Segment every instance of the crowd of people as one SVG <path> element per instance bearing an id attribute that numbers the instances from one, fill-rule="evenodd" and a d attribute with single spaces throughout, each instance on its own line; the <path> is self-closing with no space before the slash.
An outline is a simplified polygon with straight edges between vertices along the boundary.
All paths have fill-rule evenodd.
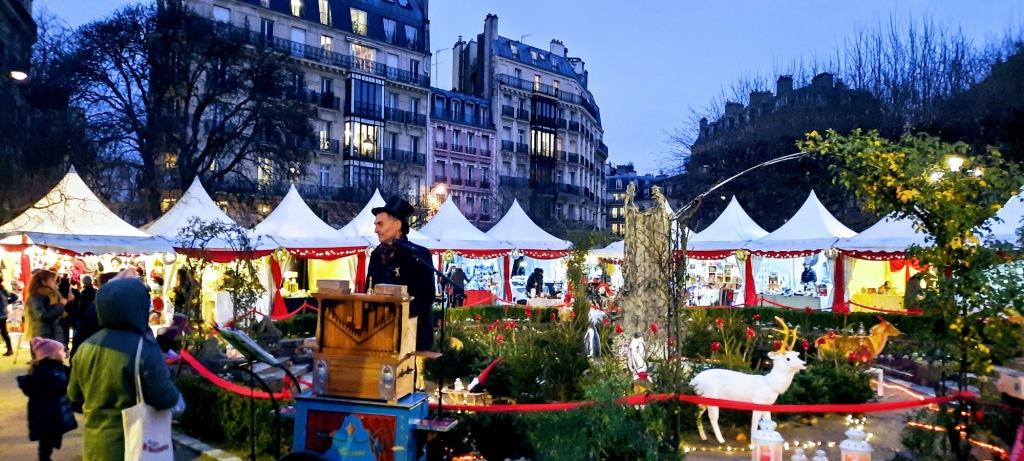
<path id="1" fill-rule="evenodd" d="M 60 449 L 64 434 L 78 428 L 73 412 L 83 413 L 83 442 L 84 460 L 119 460 L 125 457 L 125 433 L 121 411 L 142 402 L 157 410 L 170 410 L 177 415 L 184 411 L 184 403 L 170 376 L 164 353 L 180 348 L 180 337 L 188 328 L 187 320 L 181 314 L 175 317 L 170 327 L 156 337 L 149 326 L 153 306 L 149 288 L 136 269 L 127 269 L 118 273 L 103 273 L 95 286 L 93 277 L 86 275 L 77 280 L 48 270 L 37 270 L 32 274 L 24 302 L 24 335 L 30 339 L 31 360 L 28 373 L 18 377 L 18 386 L 28 398 L 28 423 L 30 440 L 38 442 L 38 459 L 50 460 L 54 449 Z M 0 277 L 0 315 L 6 316 L 7 306 L 17 296 L 10 294 Z M 11 355 L 13 350 L 4 319 L 0 319 L 0 333 L 7 347 L 6 355 Z M 136 369 L 142 395 L 136 393 Z"/>

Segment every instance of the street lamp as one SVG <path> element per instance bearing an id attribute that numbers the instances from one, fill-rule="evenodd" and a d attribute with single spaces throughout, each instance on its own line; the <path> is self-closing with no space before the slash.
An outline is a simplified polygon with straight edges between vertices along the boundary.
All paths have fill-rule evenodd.
<path id="1" fill-rule="evenodd" d="M 953 172 L 958 172 L 961 168 L 965 162 L 964 158 L 956 155 L 952 155 L 947 157 L 946 161 L 950 171 Z"/>
<path id="2" fill-rule="evenodd" d="M 29 75 L 25 72 L 20 70 L 12 70 L 9 74 L 12 79 L 16 81 L 21 82 L 27 79 Z"/>

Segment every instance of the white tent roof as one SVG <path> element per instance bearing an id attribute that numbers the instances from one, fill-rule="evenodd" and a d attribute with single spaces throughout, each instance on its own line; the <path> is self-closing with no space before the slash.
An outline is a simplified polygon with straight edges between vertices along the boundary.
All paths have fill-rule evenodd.
<path id="1" fill-rule="evenodd" d="M 81 254 L 128 253 L 152 253 L 172 250 L 169 242 L 161 238 L 155 238 L 124 221 L 114 213 L 89 189 L 72 166 L 60 182 L 30 208 L 9 222 L 0 227 L 0 234 L 7 235 L 2 244 L 20 244 L 24 235 L 29 243 L 65 249 Z"/>
<path id="2" fill-rule="evenodd" d="M 507 243 L 514 248 L 525 250 L 567 250 L 571 248 L 571 242 L 557 238 L 542 229 L 529 217 L 515 199 L 513 204 L 506 213 L 486 234 L 493 239 Z"/>
<path id="3" fill-rule="evenodd" d="M 765 236 L 769 233 L 755 223 L 745 211 L 734 196 L 718 218 L 702 231 L 698 233 L 688 240 L 689 250 L 705 251 L 718 250 L 733 250 L 741 248 L 748 242 Z"/>
<path id="4" fill-rule="evenodd" d="M 591 250 L 590 255 L 600 258 L 613 259 L 624 259 L 624 240 L 620 240 L 612 243 L 603 248 Z"/>
<path id="5" fill-rule="evenodd" d="M 454 250 L 504 250 L 511 249 L 510 245 L 492 238 L 472 225 L 462 214 L 449 196 L 433 218 L 420 228 L 421 232 L 431 238 L 438 240 L 443 248 Z"/>
<path id="6" fill-rule="evenodd" d="M 205 222 L 218 222 L 234 226 L 235 221 L 226 215 L 216 204 L 202 185 L 197 175 L 190 186 L 178 200 L 171 209 L 159 218 L 143 227 L 150 234 L 163 237 L 173 241 L 178 237 L 180 231 L 188 226 L 192 218 L 197 218 Z"/>
<path id="7" fill-rule="evenodd" d="M 913 245 L 926 246 L 926 234 L 918 232 L 915 228 L 913 221 L 907 218 L 897 219 L 892 214 L 883 218 L 875 224 L 853 237 L 840 239 L 835 247 L 846 250 L 898 253 L 907 251 Z"/>
<path id="8" fill-rule="evenodd" d="M 369 201 L 353 220 L 338 230 L 341 236 L 346 239 L 363 238 L 369 241 L 371 245 L 378 245 L 379 241 L 374 228 L 375 217 L 372 212 L 372 208 L 383 207 L 386 203 L 378 190 L 376 190 Z M 430 248 L 436 248 L 438 243 L 415 229 L 410 229 L 409 240 L 420 245 Z"/>
<path id="9" fill-rule="evenodd" d="M 782 226 L 769 234 L 761 238 L 748 243 L 747 249 L 758 251 L 813 251 L 831 248 L 839 238 L 850 238 L 857 234 L 838 221 L 821 203 L 812 190 L 807 199 L 797 212 Z"/>
<path id="10" fill-rule="evenodd" d="M 255 234 L 276 241 L 279 246 L 286 248 L 341 248 L 364 247 L 370 244 L 365 238 L 342 238 L 335 229 L 319 218 L 308 206 L 303 200 L 293 184 L 286 195 L 274 210 L 261 222 L 254 229 Z"/>
<path id="11" fill-rule="evenodd" d="M 1019 193 L 1011 197 L 995 216 L 999 221 L 995 219 L 991 219 L 986 223 L 990 226 L 990 230 L 984 234 L 983 240 L 987 242 L 997 241 L 1010 243 L 1017 247 L 1018 240 L 1017 233 L 1017 229 L 1020 228 L 1024 219 L 1024 189 Z"/>

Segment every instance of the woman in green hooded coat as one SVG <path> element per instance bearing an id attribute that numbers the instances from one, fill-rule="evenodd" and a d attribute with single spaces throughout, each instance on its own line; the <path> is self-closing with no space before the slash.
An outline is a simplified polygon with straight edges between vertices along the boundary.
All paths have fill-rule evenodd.
<path id="1" fill-rule="evenodd" d="M 140 370 L 143 399 L 145 403 L 159 410 L 184 410 L 184 405 L 179 392 L 174 385 L 160 349 L 148 328 L 148 317 L 150 302 L 149 291 L 136 277 L 109 281 L 97 292 L 96 309 L 100 330 L 83 343 L 72 359 L 72 370 L 68 387 L 68 395 L 71 401 L 82 406 L 84 417 L 83 440 L 85 461 L 123 460 L 124 454 L 124 438 L 121 411 L 137 403 L 134 376 L 135 355 L 139 340 L 143 338 Z"/>

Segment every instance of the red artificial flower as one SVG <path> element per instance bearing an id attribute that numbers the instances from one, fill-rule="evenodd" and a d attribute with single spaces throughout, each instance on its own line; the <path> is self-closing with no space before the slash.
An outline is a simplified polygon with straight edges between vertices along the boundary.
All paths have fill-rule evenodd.
<path id="1" fill-rule="evenodd" d="M 573 310 L 574 311 L 570 311 L 570 316 L 571 318 L 575 318 L 577 315 L 575 311 Z"/>
<path id="2" fill-rule="evenodd" d="M 533 314 L 533 310 L 531 306 L 527 306 L 525 310 L 525 314 L 527 318 L 531 318 Z"/>
<path id="3" fill-rule="evenodd" d="M 557 317 L 555 313 L 553 312 L 551 313 L 550 314 L 550 320 L 551 322 L 555 322 L 557 321 Z"/>
<path id="4" fill-rule="evenodd" d="M 810 307 L 805 307 L 805 313 L 809 315 L 813 313 L 813 309 Z"/>
<path id="5" fill-rule="evenodd" d="M 837 335 L 835 331 L 833 330 L 829 330 L 828 334 L 828 338 L 831 339 L 837 338 L 836 337 Z"/>
<path id="6" fill-rule="evenodd" d="M 719 317 L 715 319 L 715 324 L 717 328 L 721 329 L 724 327 L 724 323 L 725 323 L 723 319 Z"/>
<path id="7" fill-rule="evenodd" d="M 508 320 L 510 321 L 506 322 L 505 327 L 507 330 L 514 330 L 516 327 L 516 321 L 514 320 Z"/>
<path id="8" fill-rule="evenodd" d="M 482 317 L 480 314 L 475 314 L 473 318 L 474 318 L 474 320 L 478 322 L 481 321 Z"/>
<path id="9" fill-rule="evenodd" d="M 660 327 L 656 324 L 658 323 L 651 323 L 649 327 L 649 328 L 651 332 L 656 334 L 658 332 L 659 328 Z"/>
<path id="10" fill-rule="evenodd" d="M 810 345 L 809 341 L 807 339 L 803 339 L 801 342 L 801 347 L 802 347 L 804 351 L 807 351 L 809 349 Z"/>
<path id="11" fill-rule="evenodd" d="M 615 333 L 618 334 L 622 334 L 624 331 L 624 329 L 621 324 L 616 324 L 615 327 Z"/>
<path id="12" fill-rule="evenodd" d="M 502 344 L 505 342 L 505 338 L 502 334 L 498 334 L 495 339 L 498 344 Z"/>
<path id="13" fill-rule="evenodd" d="M 821 337 L 816 340 L 816 345 L 820 347 L 821 346 L 825 344 L 826 344 L 827 341 L 825 337 Z"/>
<path id="14" fill-rule="evenodd" d="M 488 333 L 493 332 L 495 329 L 496 328 L 494 324 L 488 324 L 486 328 Z"/>
<path id="15" fill-rule="evenodd" d="M 718 341 L 713 341 L 710 346 L 712 354 L 713 353 L 718 352 L 721 348 L 721 343 Z"/>
<path id="16" fill-rule="evenodd" d="M 752 339 L 755 337 L 756 333 L 754 329 L 750 327 L 746 327 L 746 335 L 748 339 Z"/>
<path id="17" fill-rule="evenodd" d="M 782 345 L 782 343 L 780 340 L 777 340 L 773 341 L 773 350 L 777 351 L 781 349 Z"/>
<path id="18" fill-rule="evenodd" d="M 761 320 L 762 317 L 761 314 L 759 314 L 755 313 L 752 318 L 753 318 L 754 321 L 758 321 Z"/>
<path id="19" fill-rule="evenodd" d="M 609 325 L 610 323 L 610 319 L 608 316 L 604 316 L 602 319 L 603 326 L 604 325 Z"/>

